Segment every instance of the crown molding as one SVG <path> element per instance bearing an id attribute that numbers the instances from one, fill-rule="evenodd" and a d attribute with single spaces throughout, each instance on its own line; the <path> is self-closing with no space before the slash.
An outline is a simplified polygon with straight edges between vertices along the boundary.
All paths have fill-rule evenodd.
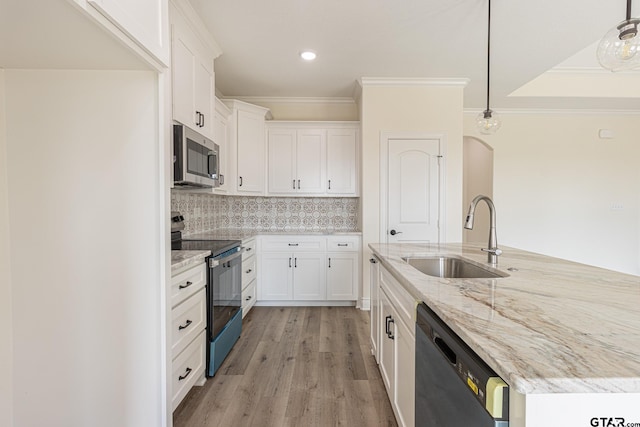
<path id="1" fill-rule="evenodd" d="M 556 115 L 560 114 L 581 115 L 640 115 L 640 110 L 606 110 L 584 109 L 506 109 L 492 108 L 492 110 L 502 116 L 511 115 Z M 463 115 L 477 115 L 484 110 L 482 109 L 463 109 Z"/>
<path id="2" fill-rule="evenodd" d="M 430 87 L 434 86 L 453 87 L 466 87 L 471 80 L 467 78 L 387 78 L 383 77 L 379 78 L 366 77 L 362 77 L 356 81 L 361 87 L 370 86 L 387 87 L 410 86 L 426 86 Z"/>
<path id="3" fill-rule="evenodd" d="M 206 48 L 208 48 L 214 56 L 214 59 L 218 57 L 222 54 L 222 50 L 205 25 L 191 4 L 186 0 L 171 0 L 171 3 L 190 25 L 192 30 L 195 32 L 201 42 L 205 44 Z"/>
<path id="4" fill-rule="evenodd" d="M 252 103 L 285 104 L 355 104 L 355 100 L 350 97 L 279 97 L 257 96 L 235 96 L 234 99 L 243 100 L 241 101 Z"/>
<path id="5" fill-rule="evenodd" d="M 585 74 L 608 75 L 635 75 L 640 77 L 640 71 L 636 70 L 630 70 L 613 72 L 600 67 L 555 67 L 545 72 L 551 74 Z"/>

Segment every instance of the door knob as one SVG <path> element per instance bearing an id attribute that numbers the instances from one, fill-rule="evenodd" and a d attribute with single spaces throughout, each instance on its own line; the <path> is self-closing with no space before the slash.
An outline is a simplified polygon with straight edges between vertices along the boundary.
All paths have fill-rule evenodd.
<path id="1" fill-rule="evenodd" d="M 389 234 L 393 236 L 397 234 L 401 234 L 403 232 L 399 231 L 396 231 L 395 229 L 391 229 L 393 230 L 390 230 Z"/>

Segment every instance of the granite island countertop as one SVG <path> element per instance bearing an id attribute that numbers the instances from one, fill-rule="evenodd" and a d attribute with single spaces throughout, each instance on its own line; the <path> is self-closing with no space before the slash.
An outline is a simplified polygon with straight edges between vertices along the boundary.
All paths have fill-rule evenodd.
<path id="1" fill-rule="evenodd" d="M 425 275 L 403 261 L 402 257 L 448 254 L 461 256 L 487 266 L 487 254 L 480 251 L 481 245 L 463 244 L 369 244 L 383 265 L 407 290 L 413 297 L 424 302 L 435 312 L 490 366 L 515 390 L 523 394 L 548 393 L 640 393 L 640 277 L 612 271 L 511 248 L 504 247 L 497 268 L 510 276 L 494 279 L 444 279 Z"/>

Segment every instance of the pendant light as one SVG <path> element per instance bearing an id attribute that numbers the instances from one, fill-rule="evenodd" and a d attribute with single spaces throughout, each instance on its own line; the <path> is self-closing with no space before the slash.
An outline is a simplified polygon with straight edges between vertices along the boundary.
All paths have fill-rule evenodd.
<path id="1" fill-rule="evenodd" d="M 626 19 L 608 32 L 600 42 L 597 49 L 597 57 L 602 67 L 612 71 L 619 71 L 635 69 L 640 67 L 640 36 L 638 36 L 638 26 L 640 23 L 640 19 L 636 18 L 631 19 L 632 0 L 627 0 Z"/>
<path id="2" fill-rule="evenodd" d="M 476 121 L 480 133 L 485 134 L 493 134 L 500 128 L 502 123 L 498 115 L 490 109 L 490 51 L 491 39 L 490 35 L 491 11 L 491 0 L 488 0 L 488 13 L 487 36 L 487 82 L 486 109 L 477 116 Z"/>

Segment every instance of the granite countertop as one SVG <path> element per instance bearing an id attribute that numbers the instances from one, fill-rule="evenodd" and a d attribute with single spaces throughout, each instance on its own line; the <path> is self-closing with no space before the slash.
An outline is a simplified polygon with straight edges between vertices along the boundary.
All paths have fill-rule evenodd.
<path id="1" fill-rule="evenodd" d="M 487 257 L 479 245 L 461 244 L 424 245 L 412 244 L 369 244 L 381 263 L 418 300 L 422 300 L 435 312 L 489 365 L 514 389 L 523 394 L 546 393 L 640 393 L 640 277 L 611 271 L 503 246 L 497 268 L 511 276 L 497 279 L 446 279 L 426 276 L 406 263 L 400 257 L 445 254 L 458 255 L 486 265 Z"/>
<path id="2" fill-rule="evenodd" d="M 199 263 L 204 262 L 204 258 L 212 254 L 210 251 L 198 251 L 176 250 L 171 250 L 171 266 L 172 272 L 177 270 L 181 268 L 192 264 L 194 265 Z"/>
<path id="3" fill-rule="evenodd" d="M 331 235 L 356 235 L 358 236 L 362 234 L 360 231 L 333 231 L 329 230 L 319 231 L 299 231 L 293 230 L 271 231 L 265 231 L 249 229 L 221 229 L 218 230 L 202 233 L 191 234 L 184 237 L 186 239 L 208 239 L 231 240 L 246 240 L 261 235 L 267 235 L 272 236 L 284 235 L 282 236 L 290 235 L 294 236 L 299 235 L 312 235 L 316 236 Z"/>

